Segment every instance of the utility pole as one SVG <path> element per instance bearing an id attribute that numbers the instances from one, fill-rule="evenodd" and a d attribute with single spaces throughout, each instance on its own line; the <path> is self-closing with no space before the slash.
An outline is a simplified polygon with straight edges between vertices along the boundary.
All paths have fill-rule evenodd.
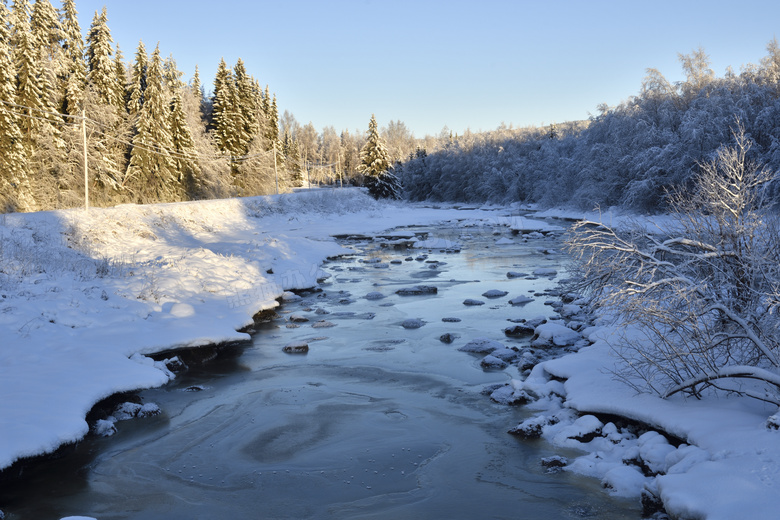
<path id="1" fill-rule="evenodd" d="M 340 151 L 338 154 L 338 169 L 339 175 L 340 187 L 343 188 L 343 173 L 341 167 L 341 162 Z"/>
<path id="2" fill-rule="evenodd" d="M 82 126 L 83 150 L 84 172 L 85 196 L 85 210 L 89 211 L 89 185 L 88 168 L 87 149 L 85 108 L 82 108 Z"/>
<path id="3" fill-rule="evenodd" d="M 274 165 L 275 178 L 276 186 L 276 193 L 278 196 L 279 192 L 279 188 L 278 177 L 277 166 L 276 147 L 276 143 L 275 140 L 273 145 Z"/>

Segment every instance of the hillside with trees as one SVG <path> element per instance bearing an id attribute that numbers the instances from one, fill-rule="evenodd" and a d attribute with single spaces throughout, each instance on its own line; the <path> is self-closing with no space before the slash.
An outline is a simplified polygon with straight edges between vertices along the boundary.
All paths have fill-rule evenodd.
<path id="1" fill-rule="evenodd" d="M 597 206 L 620 206 L 645 212 L 667 208 L 667 189 L 688 184 L 701 163 L 711 160 L 721 147 L 731 143 L 731 130 L 738 123 L 752 143 L 750 159 L 763 163 L 771 170 L 780 172 L 780 46 L 775 38 L 767 46 L 767 54 L 758 65 L 748 65 L 739 75 L 730 70 L 722 77 L 717 77 L 710 67 L 709 58 L 702 49 L 679 57 L 686 80 L 672 85 L 658 70 L 648 69 L 639 94 L 614 107 L 598 106 L 598 114 L 583 122 L 515 130 L 505 128 L 482 134 L 464 134 L 434 153 L 421 149 L 397 171 L 408 196 L 413 200 L 462 201 L 504 203 L 518 201 L 554 206 L 569 206 L 589 210 Z M 778 185 L 775 179 L 768 188 L 777 199 Z"/>
<path id="2" fill-rule="evenodd" d="M 221 61 L 213 85 L 213 94 L 207 97 L 197 67 L 189 83 L 185 83 L 173 57 L 163 57 L 158 44 L 150 54 L 141 40 L 129 64 L 111 38 L 106 9 L 95 13 L 84 39 L 74 0 L 64 0 L 59 11 L 47 0 L 15 0 L 10 7 L 0 1 L 0 211 L 27 211 L 73 207 L 85 204 L 85 186 L 90 205 L 163 202 L 271 193 L 301 179 L 300 140 L 302 133 L 296 122 L 281 136 L 276 96 L 251 76 L 241 58 L 232 67 Z M 359 150 L 362 143 L 351 146 Z"/>

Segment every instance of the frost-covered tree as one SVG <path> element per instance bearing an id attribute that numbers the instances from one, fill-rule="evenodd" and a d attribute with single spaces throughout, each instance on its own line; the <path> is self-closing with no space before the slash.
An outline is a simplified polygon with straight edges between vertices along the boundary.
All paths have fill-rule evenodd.
<path id="1" fill-rule="evenodd" d="M 64 0 L 61 9 L 61 26 L 63 33 L 63 66 L 61 72 L 64 76 L 63 80 L 65 87 L 61 112 L 71 115 L 78 115 L 82 109 L 83 95 L 86 82 L 86 65 L 84 59 L 84 43 L 78 19 L 74 0 Z"/>
<path id="2" fill-rule="evenodd" d="M 124 99 L 118 96 L 116 68 L 113 58 L 114 52 L 112 46 L 113 40 L 110 33 L 106 8 L 104 7 L 100 13 L 95 12 L 87 39 L 87 60 L 88 66 L 87 81 L 97 94 L 101 101 L 118 109 L 124 110 Z"/>
<path id="3" fill-rule="evenodd" d="M 219 64 L 215 78 L 212 105 L 212 125 L 215 140 L 220 151 L 229 156 L 238 155 L 240 139 L 237 131 L 240 124 L 239 117 L 240 113 L 237 106 L 238 98 L 234 77 L 232 71 L 222 58 Z"/>
<path id="4" fill-rule="evenodd" d="M 397 178 L 391 170 L 390 157 L 379 134 L 375 117 L 373 113 L 369 125 L 367 140 L 360 153 L 361 159 L 360 173 L 364 175 L 364 184 L 368 189 L 370 194 L 376 198 L 389 198 L 396 199 L 400 197 L 400 184 Z"/>
<path id="5" fill-rule="evenodd" d="M 152 55 L 147 72 L 147 83 L 144 102 L 139 115 L 136 134 L 133 138 L 128 169 L 128 175 L 132 180 L 133 189 L 139 202 L 167 202 L 184 200 L 184 188 L 180 180 L 171 152 L 173 145 L 170 128 L 169 107 L 164 91 L 162 62 L 158 45 Z"/>
<path id="6" fill-rule="evenodd" d="M 146 88 L 147 81 L 148 55 L 143 41 L 139 41 L 131 71 L 131 76 L 129 88 L 129 93 L 127 105 L 128 111 L 131 116 L 137 116 L 140 112 L 144 102 L 144 95 Z"/>
<path id="7" fill-rule="evenodd" d="M 15 68 L 11 58 L 10 44 L 11 28 L 7 22 L 11 16 L 4 2 L 0 2 L 0 211 L 33 211 L 36 207 L 26 170 L 26 156 L 19 124 L 19 116 L 15 106 L 17 102 Z"/>
<path id="8" fill-rule="evenodd" d="M 183 187 L 187 199 L 192 200 L 202 191 L 200 178 L 198 161 L 193 137 L 186 120 L 181 93 L 176 91 L 171 102 L 170 121 L 170 127 L 172 146 L 172 154 L 176 170 L 178 174 L 178 181 Z"/>
<path id="9" fill-rule="evenodd" d="M 736 125 L 733 144 L 721 148 L 715 158 L 703 164 L 695 179 L 693 192 L 678 192 L 671 200 L 675 222 L 654 233 L 638 230 L 624 233 L 600 223 L 580 222 L 568 245 L 579 259 L 580 289 L 591 290 L 599 304 L 621 317 L 629 332 L 613 346 L 622 361 L 615 374 L 640 390 L 649 390 L 666 397 L 682 392 L 699 397 L 706 391 L 719 390 L 739 394 L 780 405 L 780 266 L 777 261 L 780 236 L 776 215 L 769 210 L 765 190 L 774 173 L 749 159 L 751 143 L 740 125 Z"/>

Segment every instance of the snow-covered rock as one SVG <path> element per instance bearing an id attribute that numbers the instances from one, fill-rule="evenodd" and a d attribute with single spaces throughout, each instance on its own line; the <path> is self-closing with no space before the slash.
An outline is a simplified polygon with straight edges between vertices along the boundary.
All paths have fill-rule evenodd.
<path id="1" fill-rule="evenodd" d="M 556 346 L 561 347 L 573 345 L 582 338 L 581 334 L 559 323 L 549 322 L 536 327 L 534 337 L 531 344 L 538 347 L 549 346 Z"/>
<path id="2" fill-rule="evenodd" d="M 482 294 L 482 296 L 486 298 L 493 299 L 502 297 L 506 296 L 509 292 L 496 289 L 491 289 L 493 290 L 489 290 Z"/>
<path id="3" fill-rule="evenodd" d="M 489 354 L 496 350 L 505 348 L 505 345 L 497 341 L 486 338 L 477 338 L 470 341 L 458 349 L 460 351 L 478 354 Z"/>
<path id="4" fill-rule="evenodd" d="M 416 329 L 420 328 L 426 324 L 423 320 L 415 318 L 410 318 L 405 320 L 401 324 L 401 326 L 406 329 Z"/>

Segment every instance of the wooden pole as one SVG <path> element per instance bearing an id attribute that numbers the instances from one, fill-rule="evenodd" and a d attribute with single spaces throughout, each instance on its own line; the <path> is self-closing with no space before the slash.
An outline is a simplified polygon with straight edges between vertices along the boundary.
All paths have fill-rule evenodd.
<path id="1" fill-rule="evenodd" d="M 89 182 L 88 169 L 87 148 L 86 127 L 86 123 L 85 110 L 86 109 L 82 108 L 82 128 L 83 150 L 84 172 L 85 194 L 85 210 L 89 210 Z"/>
<path id="2" fill-rule="evenodd" d="M 276 193 L 278 196 L 279 192 L 279 188 L 278 177 L 277 167 L 276 148 L 276 143 L 275 140 L 273 145 L 274 163 L 275 180 L 276 184 Z"/>

